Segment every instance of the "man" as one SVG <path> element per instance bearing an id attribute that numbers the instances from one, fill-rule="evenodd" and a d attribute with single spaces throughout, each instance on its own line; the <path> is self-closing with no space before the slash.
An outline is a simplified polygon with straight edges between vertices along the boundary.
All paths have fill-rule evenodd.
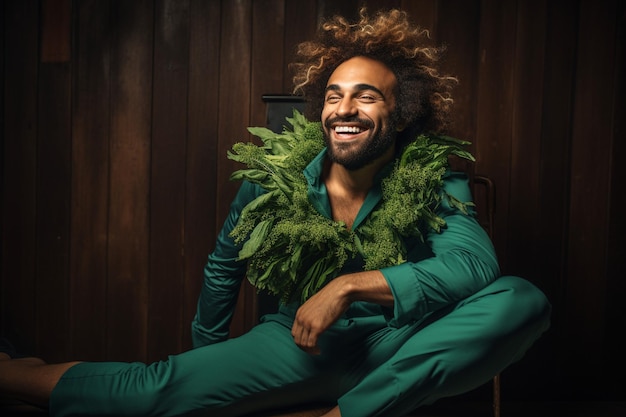
<path id="1" fill-rule="evenodd" d="M 120 415 L 240 415 L 269 408 L 326 400 L 337 405 L 325 416 L 401 416 L 415 408 L 440 398 L 465 392 L 485 382 L 521 356 L 548 326 L 550 307 L 542 293 L 526 281 L 515 277 L 500 277 L 492 245 L 481 227 L 453 201 L 470 201 L 466 177 L 448 172 L 442 178 L 442 193 L 455 199 L 443 199 L 435 205 L 435 214 L 442 222 L 441 231 L 424 228 L 402 235 L 402 248 L 395 263 L 376 269 L 363 269 L 364 257 L 356 256 L 332 274 L 334 278 L 300 301 L 282 303 L 278 313 L 265 316 L 260 324 L 239 338 L 228 339 L 228 326 L 247 263 L 241 259 L 241 246 L 231 236 L 249 203 L 268 192 L 257 184 L 243 182 L 205 269 L 205 278 L 193 327 L 194 349 L 158 363 L 72 363 L 48 365 L 35 358 L 0 360 L 0 388 L 17 398 L 48 407 L 53 416 Z M 296 65 L 296 85 L 310 101 L 312 114 L 320 116 L 327 147 L 305 167 L 309 204 L 352 239 L 375 217 L 384 217 L 379 208 L 393 197 L 386 197 L 383 184 L 402 149 L 420 133 L 442 131 L 451 100 L 447 95 L 452 79 L 438 75 L 434 65 L 438 51 L 422 45 L 422 32 L 409 26 L 404 13 L 393 11 L 369 17 L 363 12 L 359 23 L 353 26 L 341 18 L 333 18 L 320 28 L 319 40 L 301 45 L 302 62 Z M 296 269 L 295 276 L 301 280 L 303 271 Z"/>

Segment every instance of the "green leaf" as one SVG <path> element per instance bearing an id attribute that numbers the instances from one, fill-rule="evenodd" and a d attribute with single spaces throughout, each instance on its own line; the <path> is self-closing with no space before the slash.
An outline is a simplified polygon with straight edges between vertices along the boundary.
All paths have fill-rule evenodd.
<path id="1" fill-rule="evenodd" d="M 234 181 L 238 180 L 246 180 L 251 182 L 260 184 L 264 182 L 270 174 L 262 170 L 258 169 L 246 169 L 242 170 L 239 170 L 232 173 L 229 179 Z"/>
<path id="2" fill-rule="evenodd" d="M 246 211 L 251 211 L 262 210 L 265 206 L 273 201 L 277 196 L 279 192 L 278 189 L 270 192 L 262 194 L 250 202 L 244 209 Z"/>
<path id="3" fill-rule="evenodd" d="M 251 234 L 249 239 L 245 242 L 242 248 L 239 253 L 239 259 L 242 260 L 252 257 L 263 244 L 269 232 L 272 221 L 268 220 L 263 220 L 256 226 Z"/>
<path id="4" fill-rule="evenodd" d="M 440 232 L 446 222 L 434 212 L 444 197 L 451 206 L 465 213 L 471 204 L 461 202 L 441 189 L 444 174 L 449 167 L 448 159 L 452 154 L 473 161 L 473 156 L 463 148 L 470 142 L 446 136 L 420 135 L 404 149 L 401 157 L 382 184 L 383 198 L 380 204 L 356 231 L 349 231 L 340 223 L 321 218 L 307 199 L 307 185 L 302 171 L 325 145 L 320 122 L 310 122 L 295 109 L 292 117 L 287 118 L 282 133 L 278 134 L 266 128 L 250 128 L 249 131 L 263 142 L 263 146 L 239 143 L 234 145 L 228 157 L 243 164 L 249 168 L 233 172 L 231 179 L 254 182 L 269 192 L 256 198 L 245 207 L 232 234 L 238 244 L 244 242 L 239 255 L 241 259 L 249 259 L 248 278 L 258 289 L 265 289 L 279 296 L 283 302 L 303 302 L 325 285 L 337 272 L 349 258 L 361 254 L 366 261 L 365 269 L 377 269 L 405 262 L 406 252 L 404 237 L 418 237 L 423 240 L 428 229 Z"/>
<path id="5" fill-rule="evenodd" d="M 267 128 L 263 127 L 248 127 L 248 131 L 253 135 L 259 137 L 264 143 L 269 140 L 275 139 L 277 136 L 277 134 L 271 130 Z"/>

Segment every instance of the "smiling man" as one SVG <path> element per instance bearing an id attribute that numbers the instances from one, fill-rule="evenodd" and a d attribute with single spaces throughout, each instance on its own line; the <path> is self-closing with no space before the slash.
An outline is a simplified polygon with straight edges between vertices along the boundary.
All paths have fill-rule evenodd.
<path id="1" fill-rule="evenodd" d="M 324 107 L 321 115 L 327 141 L 329 160 L 349 170 L 357 170 L 367 165 L 374 165 L 375 173 L 383 165 L 390 161 L 394 155 L 397 124 L 395 106 L 395 92 L 397 85 L 394 73 L 381 62 L 361 56 L 357 56 L 348 60 L 337 67 L 328 81 Z"/>
<path id="2" fill-rule="evenodd" d="M 0 352 L 0 387 L 4 394 L 49 408 L 52 416 L 109 416 L 244 415 L 271 408 L 323 401 L 335 405 L 325 417 L 401 416 L 422 405 L 475 388 L 520 358 L 549 325 L 550 304 L 537 288 L 519 277 L 501 276 L 492 244 L 469 210 L 471 197 L 466 176 L 447 170 L 446 157 L 457 148 L 442 136 L 452 101 L 449 94 L 454 79 L 440 75 L 435 66 L 439 51 L 426 45 L 424 32 L 410 25 L 404 13 L 394 10 L 369 17 L 364 12 L 354 25 L 337 16 L 321 26 L 317 39 L 300 45 L 300 61 L 294 64 L 296 89 L 309 100 L 308 118 L 322 123 L 307 123 L 303 130 L 324 135 L 324 145 L 291 180 L 295 185 L 290 191 L 271 182 L 277 178 L 258 168 L 243 182 L 205 268 L 204 281 L 192 327 L 194 349 L 158 363 L 70 363 L 49 365 L 35 358 L 14 358 Z M 276 313 L 263 317 L 262 322 L 240 338 L 228 339 L 228 329 L 242 280 L 248 274 L 276 283 L 283 275 L 293 281 L 285 287 L 276 286 L 283 301 Z M 281 170 L 304 148 L 316 140 L 302 137 L 281 161 Z M 293 237 L 302 224 L 307 228 L 286 246 L 279 245 L 283 236 Z M 243 241 L 233 238 L 242 227 L 246 232 Z"/>

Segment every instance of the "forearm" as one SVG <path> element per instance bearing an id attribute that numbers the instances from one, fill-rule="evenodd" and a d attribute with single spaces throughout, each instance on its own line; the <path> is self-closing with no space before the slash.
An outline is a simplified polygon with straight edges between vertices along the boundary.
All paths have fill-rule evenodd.
<path id="1" fill-rule="evenodd" d="M 394 303 L 394 298 L 391 290 L 386 280 L 381 272 L 377 271 L 369 271 L 353 273 L 344 275 L 337 278 L 333 281 L 338 287 L 338 292 L 347 299 L 348 304 L 358 301 L 368 302 L 378 304 L 387 307 L 393 307 Z"/>
<path id="2" fill-rule="evenodd" d="M 197 304 L 197 309 L 191 325 L 193 347 L 195 348 L 226 340 L 228 337 L 229 328 L 241 283 L 241 277 L 237 277 L 233 273 L 233 278 L 229 279 L 219 279 L 212 277 L 205 277 L 199 298 Z"/>
<path id="3" fill-rule="evenodd" d="M 341 317 L 353 302 L 360 301 L 375 303 L 385 306 L 392 307 L 394 303 L 392 292 L 384 277 L 380 271 L 368 271 L 343 275 L 332 280 L 324 287 L 303 304 L 297 311 L 292 330 L 295 343 L 304 350 L 313 354 L 319 354 L 320 350 L 317 344 L 319 336 Z"/>
<path id="4" fill-rule="evenodd" d="M 240 248 L 229 235 L 237 223 L 241 212 L 246 205 L 261 194 L 262 189 L 244 181 L 236 197 L 231 204 L 230 211 L 218 236 L 214 251 L 209 255 L 207 263 L 204 269 L 204 278 L 197 306 L 197 311 L 192 323 L 192 338 L 194 348 L 225 340 L 228 336 L 229 325 L 233 314 L 240 287 L 245 274 L 245 262 L 239 261 L 238 256 Z"/>

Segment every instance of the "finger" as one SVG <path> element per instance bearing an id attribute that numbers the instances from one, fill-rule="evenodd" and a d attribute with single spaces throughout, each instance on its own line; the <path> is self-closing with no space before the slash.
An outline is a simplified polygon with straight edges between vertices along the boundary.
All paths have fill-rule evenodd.
<path id="1" fill-rule="evenodd" d="M 320 353 L 320 349 L 318 346 L 318 334 L 310 329 L 307 328 L 305 332 L 302 335 L 302 343 L 301 348 L 307 352 L 307 353 L 316 355 Z"/>
<path id="2" fill-rule="evenodd" d="M 301 325 L 294 321 L 294 325 L 292 328 L 292 336 L 296 345 L 301 349 L 306 352 L 310 354 L 317 355 L 321 352 L 317 344 L 317 337 L 312 334 L 309 329 Z"/>
<path id="3" fill-rule="evenodd" d="M 303 339 L 302 343 L 298 344 L 299 348 L 308 353 L 314 355 L 318 355 L 321 351 L 317 344 L 315 340 L 310 337 L 305 338 L 307 339 Z"/>
<path id="4" fill-rule="evenodd" d="M 306 347 L 308 339 L 308 331 L 306 327 L 302 325 L 299 321 L 295 321 L 292 328 L 292 334 L 295 344 L 302 348 Z"/>

